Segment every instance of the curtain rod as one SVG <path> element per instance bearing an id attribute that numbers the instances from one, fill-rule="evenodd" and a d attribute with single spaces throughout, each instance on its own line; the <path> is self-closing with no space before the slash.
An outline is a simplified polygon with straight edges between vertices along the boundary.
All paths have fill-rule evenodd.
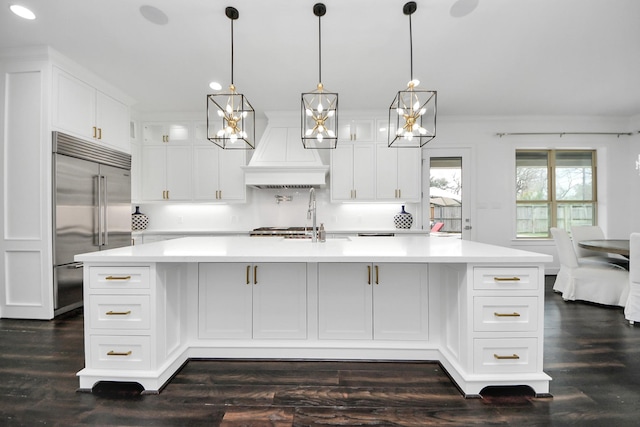
<path id="1" fill-rule="evenodd" d="M 501 138 L 504 136 L 515 136 L 538 135 L 557 135 L 561 137 L 565 135 L 614 135 L 618 137 L 623 136 L 632 136 L 633 134 L 640 133 L 640 131 L 636 131 L 634 132 L 525 132 L 507 133 L 509 132 L 496 133 L 496 137 L 497 136 Z"/>

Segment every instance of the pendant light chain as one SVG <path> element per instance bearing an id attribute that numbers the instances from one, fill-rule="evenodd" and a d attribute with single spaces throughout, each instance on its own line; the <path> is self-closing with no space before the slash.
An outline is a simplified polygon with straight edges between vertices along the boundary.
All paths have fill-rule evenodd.
<path id="1" fill-rule="evenodd" d="M 413 57 L 412 36 L 412 23 L 411 14 L 409 14 L 409 22 L 410 42 L 410 81 L 413 81 Z"/>
<path id="2" fill-rule="evenodd" d="M 231 19 L 231 70 L 231 85 L 235 84 L 234 83 L 234 78 L 233 80 L 234 72 L 234 39 L 233 34 L 234 36 L 233 25 L 233 19 Z"/>
<path id="3" fill-rule="evenodd" d="M 318 80 L 320 84 L 322 81 L 321 74 L 322 62 L 322 58 L 321 51 L 322 47 L 321 40 L 322 42 L 321 31 L 321 16 L 318 16 L 318 31 L 319 37 L 318 41 L 319 47 L 318 51 L 319 53 L 319 76 Z"/>

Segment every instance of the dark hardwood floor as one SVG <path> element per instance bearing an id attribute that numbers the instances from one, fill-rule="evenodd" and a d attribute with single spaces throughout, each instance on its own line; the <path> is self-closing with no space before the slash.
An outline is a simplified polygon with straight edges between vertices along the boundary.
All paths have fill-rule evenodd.
<path id="1" fill-rule="evenodd" d="M 493 389 L 481 399 L 464 399 L 439 366 L 432 363 L 313 362 L 271 361 L 190 361 L 159 395 L 141 395 L 137 386 L 101 384 L 91 393 L 77 393 L 78 382 L 75 373 L 83 367 L 82 310 L 77 310 L 52 321 L 0 320 L 0 426 L 75 426 L 79 425 L 160 426 L 436 426 L 457 426 L 480 425 L 515 426 L 571 425 L 588 426 L 640 426 L 640 325 L 632 327 L 627 324 L 620 309 L 577 303 L 567 303 L 551 291 L 554 276 L 547 279 L 545 311 L 545 371 L 553 377 L 551 388 L 552 398 L 534 398 L 527 388 Z"/>

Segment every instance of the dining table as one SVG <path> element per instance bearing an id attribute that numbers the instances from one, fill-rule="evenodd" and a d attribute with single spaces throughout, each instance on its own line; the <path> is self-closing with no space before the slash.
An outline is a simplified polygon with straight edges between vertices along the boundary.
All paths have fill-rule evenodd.
<path id="1" fill-rule="evenodd" d="M 630 254 L 630 239 L 597 239 L 595 240 L 578 241 L 578 246 L 587 249 L 601 252 L 618 254 L 628 258 Z"/>

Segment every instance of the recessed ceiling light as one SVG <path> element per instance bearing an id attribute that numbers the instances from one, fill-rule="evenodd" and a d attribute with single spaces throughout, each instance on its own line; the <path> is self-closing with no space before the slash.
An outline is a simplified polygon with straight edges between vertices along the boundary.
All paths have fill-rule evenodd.
<path id="1" fill-rule="evenodd" d="M 222 85 L 220 83 L 216 82 L 211 82 L 209 85 L 210 88 L 215 91 L 218 91 L 222 89 Z"/>
<path id="2" fill-rule="evenodd" d="M 475 10 L 479 4 L 479 0 L 458 0 L 450 7 L 450 16 L 458 18 L 463 17 L 469 14 Z"/>
<path id="3" fill-rule="evenodd" d="M 13 4 L 9 6 L 10 10 L 16 15 L 24 19 L 30 20 L 34 20 L 36 17 L 34 13 L 29 9 L 23 6 Z"/>
<path id="4" fill-rule="evenodd" d="M 147 20 L 152 23 L 159 25 L 166 25 L 168 22 L 168 16 L 162 11 L 156 7 L 147 5 L 142 5 L 139 10 L 142 16 Z"/>

